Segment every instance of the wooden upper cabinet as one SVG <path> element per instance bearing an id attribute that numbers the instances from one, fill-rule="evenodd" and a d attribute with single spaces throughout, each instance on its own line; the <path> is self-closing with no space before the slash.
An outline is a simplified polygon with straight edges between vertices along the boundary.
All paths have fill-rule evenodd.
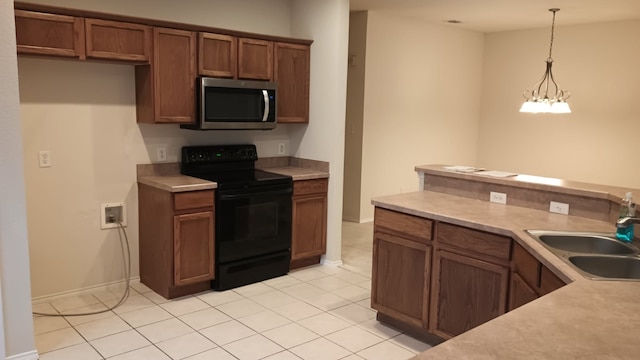
<path id="1" fill-rule="evenodd" d="M 15 20 L 17 51 L 18 54 L 26 54 L 56 56 L 81 59 L 85 59 L 85 42 L 84 19 L 77 17 L 42 13 L 29 11 L 15 10 Z"/>
<path id="2" fill-rule="evenodd" d="M 136 67 L 136 106 L 138 122 L 157 123 L 194 123 L 195 121 L 196 37 L 195 32 L 163 28 L 153 28 L 153 54 L 151 64 Z"/>
<path id="3" fill-rule="evenodd" d="M 198 35 L 198 74 L 208 76 L 226 78 L 237 78 L 237 67 L 238 41 L 237 37 L 218 34 L 200 32 Z"/>
<path id="4" fill-rule="evenodd" d="M 86 54 L 87 58 L 148 62 L 150 57 L 151 39 L 151 27 L 145 25 L 85 18 L 86 44 Z"/>
<path id="5" fill-rule="evenodd" d="M 273 42 L 263 40 L 244 38 L 238 38 L 238 78 L 243 79 L 265 80 L 269 81 L 273 80 Z"/>
<path id="6" fill-rule="evenodd" d="M 274 80 L 277 84 L 277 121 L 280 123 L 309 123 L 309 97 L 310 75 L 310 46 L 276 42 L 274 45 Z"/>

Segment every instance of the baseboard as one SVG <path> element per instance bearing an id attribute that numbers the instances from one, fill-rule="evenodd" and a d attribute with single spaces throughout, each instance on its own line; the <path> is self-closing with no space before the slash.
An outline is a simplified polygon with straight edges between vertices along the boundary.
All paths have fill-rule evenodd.
<path id="1" fill-rule="evenodd" d="M 323 257 L 321 260 L 321 264 L 324 265 L 333 266 L 337 267 L 343 265 L 343 261 L 342 260 L 332 261 L 328 260 Z"/>
<path id="2" fill-rule="evenodd" d="M 36 349 L 31 351 L 6 357 L 6 360 L 39 360 L 39 356 Z"/>
<path id="3" fill-rule="evenodd" d="M 124 285 L 126 282 L 126 280 L 120 280 L 102 284 L 61 292 L 32 298 L 32 304 L 36 304 L 54 301 L 62 298 L 74 295 L 80 295 L 92 293 L 100 291 L 108 291 L 110 288 Z M 140 278 L 138 277 L 132 277 L 129 283 L 140 283 Z"/>
<path id="4" fill-rule="evenodd" d="M 344 221 L 356 223 L 365 223 L 372 222 L 373 220 L 373 218 L 369 218 L 363 219 L 352 217 L 347 216 L 343 216 L 342 219 Z"/>

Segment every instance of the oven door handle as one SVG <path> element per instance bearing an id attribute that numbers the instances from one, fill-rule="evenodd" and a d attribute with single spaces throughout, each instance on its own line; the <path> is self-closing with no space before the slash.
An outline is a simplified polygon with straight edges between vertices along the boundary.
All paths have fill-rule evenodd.
<path id="1" fill-rule="evenodd" d="M 265 192 L 253 192 L 244 188 L 240 194 L 236 191 L 233 193 L 224 194 L 220 192 L 218 194 L 220 200 L 232 200 L 237 199 L 254 197 L 258 196 L 260 197 L 264 197 L 271 196 L 269 197 L 278 196 L 292 196 L 292 189 L 277 190 Z"/>

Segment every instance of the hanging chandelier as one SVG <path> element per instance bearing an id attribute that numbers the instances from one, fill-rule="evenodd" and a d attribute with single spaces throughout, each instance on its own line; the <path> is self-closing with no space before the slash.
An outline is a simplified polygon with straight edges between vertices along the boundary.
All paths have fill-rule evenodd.
<path id="1" fill-rule="evenodd" d="M 567 91 L 561 90 L 554 78 L 552 72 L 552 51 L 554 36 L 555 19 L 556 13 L 561 9 L 556 8 L 552 8 L 548 10 L 553 13 L 553 17 L 551 31 L 551 38 L 549 52 L 549 56 L 546 61 L 546 70 L 541 80 L 534 85 L 532 89 L 524 92 L 525 101 L 519 111 L 527 113 L 571 113 L 570 107 L 566 101 L 571 94 Z"/>

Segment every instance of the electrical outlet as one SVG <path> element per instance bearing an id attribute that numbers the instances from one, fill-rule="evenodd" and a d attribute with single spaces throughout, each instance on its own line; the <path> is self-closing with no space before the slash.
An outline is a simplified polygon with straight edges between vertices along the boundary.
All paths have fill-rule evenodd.
<path id="1" fill-rule="evenodd" d="M 505 193 L 494 192 L 490 192 L 490 202 L 502 204 L 506 204 L 507 198 L 507 194 Z"/>
<path id="2" fill-rule="evenodd" d="M 162 162 L 167 160 L 167 148 L 165 147 L 159 147 L 156 149 L 157 153 L 157 161 L 158 161 Z"/>
<path id="3" fill-rule="evenodd" d="M 126 226 L 126 209 L 124 203 L 118 202 L 120 203 L 105 203 L 101 205 L 101 228 L 104 229 L 114 228 L 118 227 L 118 221 L 123 225 L 121 226 Z"/>
<path id="4" fill-rule="evenodd" d="M 280 155 L 284 155 L 286 152 L 286 148 L 285 143 L 279 143 L 278 146 L 278 154 Z"/>
<path id="5" fill-rule="evenodd" d="M 569 204 L 565 203 L 551 201 L 550 204 L 549 211 L 553 213 L 568 215 L 569 211 Z"/>
<path id="6" fill-rule="evenodd" d="M 51 167 L 51 157 L 49 149 L 44 151 L 40 151 L 38 152 L 39 162 L 39 167 L 42 168 L 47 167 Z"/>

